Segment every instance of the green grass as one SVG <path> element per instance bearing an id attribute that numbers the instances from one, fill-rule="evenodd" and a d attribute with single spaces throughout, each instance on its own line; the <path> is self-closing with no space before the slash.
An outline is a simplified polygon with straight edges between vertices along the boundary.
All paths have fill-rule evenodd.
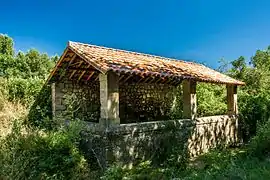
<path id="1" fill-rule="evenodd" d="M 214 180 L 218 179 L 223 180 L 252 180 L 263 179 L 267 180 L 270 179 L 270 159 L 268 160 L 267 158 L 261 159 L 254 157 L 247 156 L 247 152 L 242 149 L 234 149 L 232 150 L 225 150 L 220 152 L 216 151 L 209 153 L 198 158 L 189 164 L 186 170 L 180 170 L 175 167 L 162 168 L 158 168 L 152 167 L 149 162 L 145 162 L 134 168 L 130 170 L 124 170 L 119 167 L 113 167 L 108 170 L 101 179 L 134 179 L 143 180 L 166 179 L 201 180 Z"/>
<path id="2" fill-rule="evenodd" d="M 196 160 L 204 162 L 204 168 L 198 168 L 194 167 L 188 168 L 184 174 L 178 174 L 183 179 L 244 179 L 270 179 L 270 162 L 267 158 L 261 159 L 254 157 L 247 156 L 246 152 L 242 150 L 229 150 L 222 152 L 213 152 L 201 157 Z"/>

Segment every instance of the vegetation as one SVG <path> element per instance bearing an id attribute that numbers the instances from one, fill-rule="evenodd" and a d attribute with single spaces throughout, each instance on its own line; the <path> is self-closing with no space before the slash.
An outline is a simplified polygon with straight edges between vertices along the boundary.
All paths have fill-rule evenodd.
<path id="1" fill-rule="evenodd" d="M 64 125 L 60 122 L 52 124 L 50 113 L 50 101 L 48 88 L 43 85 L 58 57 L 50 57 L 33 49 L 26 52 L 15 52 L 13 46 L 13 40 L 5 35 L 0 35 L 0 165 L 0 179 L 94 179 L 98 178 L 105 179 L 169 179 L 173 178 L 188 179 L 259 179 L 269 179 L 270 175 L 269 151 L 270 147 L 270 110 L 270 48 L 263 50 L 258 50 L 254 56 L 248 61 L 241 57 L 229 63 L 222 63 L 220 71 L 245 82 L 246 86 L 240 88 L 238 92 L 239 97 L 240 127 L 245 145 L 237 149 L 215 150 L 190 162 L 176 163 L 171 159 L 162 166 L 153 166 L 151 162 L 143 162 L 129 171 L 116 165 L 111 167 L 105 172 L 96 171 L 92 161 L 86 158 L 79 145 L 82 140 L 80 133 L 83 128 L 81 123 L 75 121 L 68 125 Z M 222 114 L 226 113 L 226 92 L 224 86 L 211 85 L 202 83 L 198 85 L 198 112 L 200 116 Z"/>

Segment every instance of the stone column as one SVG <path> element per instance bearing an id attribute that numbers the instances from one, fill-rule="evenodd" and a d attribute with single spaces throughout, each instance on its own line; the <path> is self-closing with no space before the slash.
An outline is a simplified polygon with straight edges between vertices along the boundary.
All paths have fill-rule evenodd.
<path id="1" fill-rule="evenodd" d="M 231 127 L 232 134 L 231 135 L 233 140 L 235 144 L 239 143 L 240 139 L 238 128 L 238 113 L 237 96 L 237 86 L 235 85 L 227 85 L 227 106 L 228 114 L 231 118 L 231 121 L 233 121 L 233 125 Z"/>
<path id="2" fill-rule="evenodd" d="M 52 83 L 51 85 L 52 101 L 52 111 L 53 117 L 57 117 L 57 116 L 61 115 L 62 111 L 66 110 L 65 109 L 65 105 L 63 103 L 63 99 L 64 95 L 63 91 L 64 87 L 64 83 Z"/>
<path id="3" fill-rule="evenodd" d="M 52 115 L 54 119 L 55 115 L 56 109 L 56 104 L 55 99 L 56 101 L 55 97 L 56 99 L 55 92 L 55 83 L 52 83 L 51 86 L 51 91 L 52 105 Z"/>
<path id="4" fill-rule="evenodd" d="M 188 80 L 184 80 L 183 83 L 183 117 L 189 119 L 195 119 L 196 117 L 197 111 L 196 88 L 196 82 L 194 81 Z"/>
<path id="5" fill-rule="evenodd" d="M 101 103 L 100 112 L 100 119 L 99 123 L 102 125 L 107 126 L 113 124 L 120 124 L 119 111 L 119 76 L 113 72 L 109 72 L 106 74 L 99 73 L 100 89 L 100 105 Z"/>
<path id="6" fill-rule="evenodd" d="M 238 113 L 237 97 L 237 86 L 235 85 L 227 85 L 227 101 L 228 115 L 237 115 Z"/>

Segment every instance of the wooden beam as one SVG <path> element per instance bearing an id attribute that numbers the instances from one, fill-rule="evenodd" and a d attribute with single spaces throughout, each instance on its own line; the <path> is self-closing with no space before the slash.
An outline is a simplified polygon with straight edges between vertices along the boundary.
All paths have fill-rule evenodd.
<path id="1" fill-rule="evenodd" d="M 71 63 L 73 62 L 77 55 L 76 56 L 75 52 L 68 64 L 66 68 L 65 69 L 64 73 L 60 76 L 60 80 L 61 79 L 66 75 L 66 71 L 67 71 Z"/>
<path id="2" fill-rule="evenodd" d="M 80 80 L 86 72 L 86 70 L 84 70 L 78 79 L 79 82 Z M 92 65 L 89 64 L 86 69 L 87 69 Z"/>
<path id="3" fill-rule="evenodd" d="M 50 74 L 45 84 L 47 84 L 55 73 L 61 63 L 69 50 L 68 46 L 64 51 L 64 52 L 61 56 L 54 68 Z"/>
<path id="4" fill-rule="evenodd" d="M 98 74 L 94 81 L 97 81 L 99 77 L 99 74 Z"/>
<path id="5" fill-rule="evenodd" d="M 144 79 L 146 78 L 143 76 L 141 78 L 137 83 L 139 83 Z"/>
<path id="6" fill-rule="evenodd" d="M 151 83 L 155 80 L 157 79 L 153 77 L 151 78 L 154 78 L 147 83 Z"/>
<path id="7" fill-rule="evenodd" d="M 178 79 L 175 79 L 172 84 L 173 86 L 174 84 L 174 86 L 178 84 Z"/>
<path id="8" fill-rule="evenodd" d="M 168 78 L 168 81 L 163 84 L 169 84 L 173 79 L 174 78 Z"/>
<path id="9" fill-rule="evenodd" d="M 125 75 L 121 75 L 119 79 L 119 83 L 125 76 Z"/>
<path id="10" fill-rule="evenodd" d="M 154 83 L 157 83 L 163 79 L 161 78 L 159 79 Z"/>
<path id="11" fill-rule="evenodd" d="M 70 80 L 74 74 L 75 74 L 77 70 L 74 70 L 69 78 Z M 84 62 L 82 61 L 81 61 L 79 66 L 82 66 L 80 65 Z"/>
<path id="12" fill-rule="evenodd" d="M 146 78 L 144 82 L 143 80 L 143 83 L 146 83 L 151 77 L 150 76 Z"/>
<path id="13" fill-rule="evenodd" d="M 121 83 L 124 83 L 134 75 L 130 75 Z"/>
<path id="14" fill-rule="evenodd" d="M 96 69 L 91 69 L 90 67 L 88 68 L 78 68 L 74 67 L 70 67 L 67 69 L 74 70 L 87 71 L 92 70 L 90 71 L 94 70 Z"/>
<path id="15" fill-rule="evenodd" d="M 76 72 L 76 70 L 74 70 L 70 76 L 69 79 L 71 79 Z"/>
<path id="16" fill-rule="evenodd" d="M 86 81 L 87 81 L 94 75 L 95 71 L 91 72 Z"/>
<path id="17" fill-rule="evenodd" d="M 104 67 L 100 67 L 96 65 L 96 64 L 89 61 L 87 61 L 88 57 L 82 53 L 77 53 L 79 57 L 83 59 L 84 61 L 92 66 L 102 73 L 105 74 L 107 71 L 108 70 Z M 69 48 L 75 52 L 77 52 L 79 51 L 73 48 L 73 47 L 69 45 Z"/>
<path id="18" fill-rule="evenodd" d="M 75 64 L 70 64 L 71 67 L 73 67 L 79 64 L 80 65 L 82 61 L 83 60 L 73 63 Z"/>
<path id="19" fill-rule="evenodd" d="M 82 78 L 86 71 L 83 71 L 79 77 L 78 80 L 79 82 L 81 78 Z"/>
<path id="20" fill-rule="evenodd" d="M 76 53 L 70 52 L 66 54 L 68 55 L 66 56 L 72 57 L 74 57 L 72 56 Z"/>

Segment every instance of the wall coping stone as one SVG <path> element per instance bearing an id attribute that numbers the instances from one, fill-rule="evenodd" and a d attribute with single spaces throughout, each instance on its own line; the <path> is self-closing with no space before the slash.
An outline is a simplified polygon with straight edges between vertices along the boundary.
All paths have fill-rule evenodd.
<path id="1" fill-rule="evenodd" d="M 237 116 L 221 115 L 217 115 L 215 116 L 211 116 L 196 118 L 195 120 L 187 119 L 173 120 L 157 121 L 145 122 L 137 123 L 123 124 L 110 126 L 106 128 L 105 128 L 98 123 L 88 122 L 87 121 L 87 126 L 88 124 L 90 130 L 94 133 L 96 132 L 101 133 L 112 134 L 110 133 L 117 134 L 130 134 L 146 132 L 153 131 L 161 131 L 166 129 L 169 130 L 188 128 L 202 125 L 207 124 L 216 123 L 224 121 L 228 119 L 235 119 L 236 117 Z"/>

